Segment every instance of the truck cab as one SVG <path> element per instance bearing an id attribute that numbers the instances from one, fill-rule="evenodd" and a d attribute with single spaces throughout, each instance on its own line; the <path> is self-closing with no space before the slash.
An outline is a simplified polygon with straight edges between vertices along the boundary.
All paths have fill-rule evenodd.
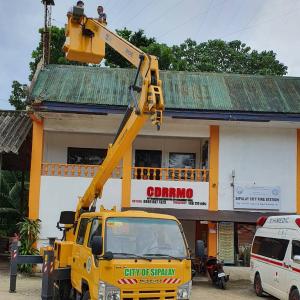
<path id="1" fill-rule="evenodd" d="M 85 299 L 117 300 L 122 299 L 130 300 L 143 299 L 189 299 L 191 291 L 191 263 L 185 237 L 181 225 L 175 217 L 161 214 L 155 214 L 137 211 L 115 212 L 110 211 L 83 213 L 80 218 L 75 232 L 74 243 L 68 249 L 73 255 L 66 255 L 71 258 L 68 264 L 71 268 L 71 285 L 76 293 Z M 59 256 L 64 257 L 62 249 L 56 246 L 56 259 L 60 260 Z"/>

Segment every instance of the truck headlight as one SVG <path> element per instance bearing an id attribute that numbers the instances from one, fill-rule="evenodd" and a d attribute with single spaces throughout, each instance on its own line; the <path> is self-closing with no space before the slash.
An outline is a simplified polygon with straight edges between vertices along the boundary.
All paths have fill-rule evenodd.
<path id="1" fill-rule="evenodd" d="M 177 295 L 177 299 L 180 300 L 186 300 L 190 299 L 192 287 L 192 281 L 190 281 L 178 287 Z"/>
<path id="2" fill-rule="evenodd" d="M 106 284 L 105 282 L 100 281 L 99 283 L 98 296 L 98 300 L 120 300 L 120 289 L 114 286 Z"/>

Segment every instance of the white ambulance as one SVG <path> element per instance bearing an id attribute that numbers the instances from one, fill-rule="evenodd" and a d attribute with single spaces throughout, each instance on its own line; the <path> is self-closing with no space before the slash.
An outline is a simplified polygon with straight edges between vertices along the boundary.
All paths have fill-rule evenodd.
<path id="1" fill-rule="evenodd" d="M 291 215 L 287 216 L 260 217 L 257 222 L 258 227 L 252 244 L 250 268 L 251 272 L 251 280 L 254 285 L 255 292 L 260 297 L 264 292 L 281 299 L 296 300 L 300 300 L 300 215 Z"/>

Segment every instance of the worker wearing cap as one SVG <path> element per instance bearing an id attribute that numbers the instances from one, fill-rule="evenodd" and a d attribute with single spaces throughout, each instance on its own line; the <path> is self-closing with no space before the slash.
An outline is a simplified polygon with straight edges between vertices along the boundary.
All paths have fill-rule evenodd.
<path id="1" fill-rule="evenodd" d="M 77 1 L 76 6 L 77 7 L 83 8 L 84 10 L 84 2 L 80 0 L 81 1 Z M 68 16 L 70 14 L 73 14 L 73 7 L 71 7 L 68 12 Z"/>
<path id="2" fill-rule="evenodd" d="M 106 23 L 106 14 L 104 12 L 103 6 L 99 6 L 97 7 L 98 17 L 98 21 L 102 23 Z"/>

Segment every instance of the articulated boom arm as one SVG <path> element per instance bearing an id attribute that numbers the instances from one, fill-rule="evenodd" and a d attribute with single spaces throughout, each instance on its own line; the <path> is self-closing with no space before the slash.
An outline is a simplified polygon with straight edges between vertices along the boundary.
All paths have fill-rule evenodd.
<path id="1" fill-rule="evenodd" d="M 82 35 L 88 35 L 89 40 L 96 37 L 109 45 L 130 62 L 137 67 L 137 71 L 134 82 L 129 88 L 131 93 L 133 104 L 129 105 L 127 111 L 114 142 L 109 148 L 106 157 L 83 196 L 79 201 L 76 212 L 76 221 L 82 212 L 87 211 L 97 198 L 101 197 L 104 185 L 111 175 L 113 171 L 123 157 L 125 152 L 132 144 L 137 135 L 150 116 L 153 125 L 156 125 L 159 130 L 162 120 L 162 112 L 164 109 L 164 102 L 162 93 L 161 82 L 159 79 L 159 72 L 158 61 L 156 57 L 147 54 L 116 34 L 106 28 L 104 24 L 94 19 L 81 17 L 80 22 Z M 74 21 L 70 15 L 69 17 L 68 29 Z M 140 88 L 137 84 L 140 74 L 142 79 Z M 135 99 L 135 92 L 139 92 L 139 99 Z M 68 58 L 68 45 L 64 48 L 67 53 Z"/>

